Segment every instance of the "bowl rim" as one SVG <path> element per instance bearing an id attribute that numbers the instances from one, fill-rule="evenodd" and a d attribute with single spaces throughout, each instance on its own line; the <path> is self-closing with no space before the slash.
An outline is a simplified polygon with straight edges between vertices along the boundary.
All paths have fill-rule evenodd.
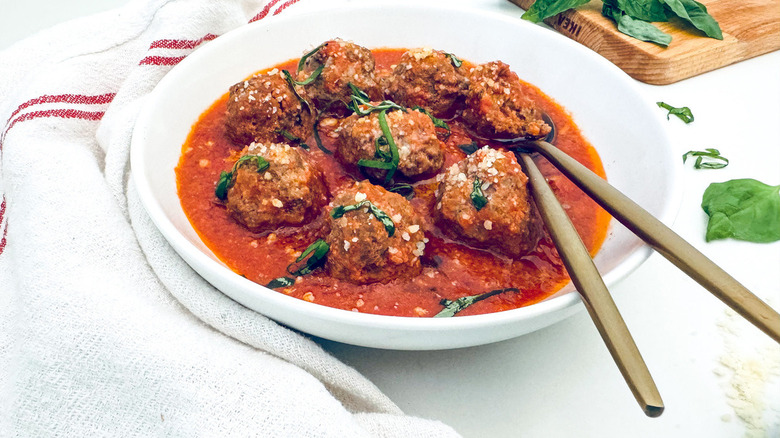
<path id="1" fill-rule="evenodd" d="M 330 9 L 325 7 L 274 16 L 233 29 L 194 51 L 166 73 L 146 98 L 133 128 L 130 153 L 131 173 L 140 201 L 147 213 L 166 240 L 186 262 L 213 285 L 217 277 L 231 287 L 251 289 L 270 305 L 286 306 L 290 311 L 348 325 L 370 325 L 374 328 L 419 331 L 438 331 L 456 328 L 463 329 L 506 324 L 575 306 L 583 309 L 581 297 L 573 288 L 569 292 L 546 298 L 539 302 L 520 308 L 486 314 L 462 316 L 455 318 L 424 318 L 370 314 L 339 309 L 298 299 L 278 292 L 240 276 L 223 264 L 216 262 L 187 239 L 176 227 L 155 197 L 154 191 L 146 175 L 144 133 L 154 121 L 151 108 L 164 96 L 164 91 L 176 81 L 177 74 L 209 57 L 222 46 L 231 44 L 246 34 L 255 32 L 264 27 L 317 16 L 327 9 L 331 13 L 358 13 L 362 11 L 375 11 L 390 7 L 394 9 L 408 9 L 412 12 L 446 11 L 472 14 L 482 20 L 499 20 L 514 26 L 537 26 L 508 15 L 460 4 L 448 6 L 424 4 L 411 4 L 380 1 L 369 4 L 357 4 Z M 614 285 L 639 267 L 654 251 L 644 243 L 627 256 L 602 277 L 607 285 Z M 670 226 L 679 211 L 683 195 L 681 190 L 682 166 L 670 163 L 670 197 L 656 218 Z M 617 67 L 594 52 L 593 62 L 602 63 L 601 67 L 617 72 L 626 79 L 624 84 L 638 100 L 646 101 L 636 82 Z M 558 39 L 558 43 L 576 45 L 583 50 L 591 50 L 560 34 L 539 27 L 540 32 L 549 31 L 548 37 Z M 658 133 L 667 145 L 672 145 L 667 131 L 659 128 Z M 206 274 L 195 268 L 193 263 L 207 270 Z M 220 292 L 232 297 L 230 293 L 215 285 Z M 612 217 L 610 227 L 617 221 Z M 267 316 L 268 313 L 254 310 Z"/>

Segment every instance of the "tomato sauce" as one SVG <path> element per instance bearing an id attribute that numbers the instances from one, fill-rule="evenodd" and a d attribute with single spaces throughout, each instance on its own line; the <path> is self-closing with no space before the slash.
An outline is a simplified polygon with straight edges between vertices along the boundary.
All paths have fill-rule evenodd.
<path id="1" fill-rule="evenodd" d="M 359 285 L 332 278 L 321 267 L 308 275 L 297 278 L 294 285 L 276 289 L 281 293 L 319 304 L 352 311 L 399 316 L 433 316 L 443 309 L 442 301 L 504 288 L 517 288 L 519 292 L 506 292 L 478 302 L 460 312 L 458 316 L 503 311 L 533 304 L 553 294 L 570 280 L 550 237 L 546 234 L 532 253 L 515 260 L 488 251 L 475 249 L 444 237 L 431 220 L 435 198 L 435 177 L 414 184 L 415 195 L 410 203 L 427 218 L 429 231 L 421 275 L 411 279 L 397 279 L 384 284 Z M 276 278 L 288 275 L 287 269 L 308 245 L 325 234 L 326 212 L 303 227 L 282 227 L 270 233 L 253 233 L 231 218 L 226 208 L 215 196 L 215 184 L 221 172 L 229 170 L 242 148 L 227 139 L 225 124 L 227 93 L 201 115 L 183 146 L 181 159 L 176 170 L 179 195 L 184 212 L 201 238 L 217 257 L 238 274 L 263 285 Z M 605 238 L 610 216 L 543 158 L 537 158 L 537 163 L 569 215 L 590 252 L 594 255 Z M 556 131 L 555 145 L 603 177 L 604 171 L 597 152 L 582 136 L 568 113 L 533 85 L 523 83 L 524 90 L 554 122 Z M 314 138 L 306 139 L 310 159 L 322 169 L 330 194 L 353 182 L 354 178 L 330 155 L 317 148 Z M 459 146 L 473 141 L 461 123 L 456 119 L 447 121 L 452 131 L 445 141 L 445 169 L 466 156 Z M 399 60 L 404 49 L 381 49 L 373 51 L 378 69 L 387 69 Z M 330 133 L 334 127 L 321 126 L 320 136 L 326 149 L 335 149 Z M 294 71 L 297 59 L 275 67 Z"/>

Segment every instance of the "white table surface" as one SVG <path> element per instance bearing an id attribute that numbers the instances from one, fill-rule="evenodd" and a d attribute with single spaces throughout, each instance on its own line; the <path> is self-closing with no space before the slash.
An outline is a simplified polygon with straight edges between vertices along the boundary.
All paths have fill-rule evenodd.
<path id="1" fill-rule="evenodd" d="M 490 345 L 449 351 L 411 352 L 378 350 L 320 341 L 327 350 L 368 377 L 408 414 L 440 420 L 450 425 L 466 437 L 780 437 L 780 346 L 726 309 L 724 305 L 656 253 L 645 264 L 611 290 L 665 401 L 666 409 L 660 418 L 646 418 L 638 407 L 585 311 L 558 324 L 522 337 Z M 666 126 L 679 155 L 691 149 L 717 148 L 732 162 L 723 170 L 695 170 L 686 166 L 683 204 L 672 228 L 772 306 L 780 309 L 780 243 L 758 244 L 730 240 L 705 243 L 706 217 L 700 207 L 702 193 L 709 183 L 738 178 L 754 178 L 772 185 L 780 184 L 780 50 L 668 86 L 640 85 L 649 102 L 662 101 L 691 108 L 697 120 L 689 126 L 674 118 Z M 127 0 L 30 1 L 0 0 L 0 49 L 59 22 L 123 5 Z M 519 17 L 522 11 L 504 0 L 471 0 L 475 4 Z"/>

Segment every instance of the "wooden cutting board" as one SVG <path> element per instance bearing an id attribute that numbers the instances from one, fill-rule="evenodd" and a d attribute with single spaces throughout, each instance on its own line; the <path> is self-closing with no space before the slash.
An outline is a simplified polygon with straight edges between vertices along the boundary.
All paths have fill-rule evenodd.
<path id="1" fill-rule="evenodd" d="M 601 0 L 591 0 L 589 3 L 545 20 L 546 23 L 565 35 L 601 54 L 637 80 L 650 84 L 665 85 L 772 51 L 780 49 L 780 0 L 700 0 L 720 25 L 724 36 L 722 41 L 705 37 L 696 29 L 678 19 L 665 23 L 655 23 L 660 29 L 674 37 L 667 49 L 652 43 L 640 41 L 618 32 L 615 23 L 601 15 L 602 4 Z M 535 0 L 509 0 L 526 10 Z"/>

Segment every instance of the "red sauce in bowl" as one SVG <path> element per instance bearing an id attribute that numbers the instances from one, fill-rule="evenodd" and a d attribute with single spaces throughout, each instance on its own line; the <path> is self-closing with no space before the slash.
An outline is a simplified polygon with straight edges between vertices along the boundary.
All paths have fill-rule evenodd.
<path id="1" fill-rule="evenodd" d="M 469 306 L 457 315 L 480 314 L 508 310 L 533 304 L 553 294 L 569 281 L 557 251 L 546 233 L 533 252 L 516 260 L 492 252 L 472 248 L 443 236 L 430 219 L 435 200 L 435 177 L 414 184 L 415 194 L 411 204 L 426 217 L 430 226 L 421 275 L 411 279 L 399 279 L 388 282 L 359 285 L 332 278 L 321 268 L 297 279 L 294 285 L 276 289 L 280 293 L 322 305 L 353 311 L 398 316 L 433 316 L 443 309 L 442 298 L 451 300 L 503 288 L 516 288 L 520 291 L 499 294 Z M 214 254 L 235 272 L 262 285 L 287 274 L 287 267 L 311 243 L 322 236 L 326 213 L 303 227 L 282 227 L 270 233 L 253 233 L 232 218 L 225 207 L 215 196 L 215 184 L 222 171 L 229 170 L 242 148 L 227 140 L 225 122 L 226 94 L 201 115 L 183 146 L 181 158 L 176 170 L 179 197 L 184 211 L 197 233 Z M 544 159 L 538 158 L 537 162 L 591 253 L 595 254 L 605 238 L 610 216 Z M 524 90 L 553 121 L 556 128 L 555 145 L 601 176 L 605 174 L 596 150 L 583 138 L 568 112 L 532 85 L 523 83 Z M 310 147 L 309 158 L 321 169 L 331 194 L 355 179 L 333 157 L 316 148 L 314 138 L 305 140 Z M 442 171 L 466 156 L 459 146 L 472 141 L 458 118 L 447 121 L 452 132 L 445 141 L 445 161 Z M 380 49 L 373 51 L 377 69 L 388 69 L 397 62 L 405 49 Z M 335 150 L 328 126 L 321 126 L 320 135 L 325 147 Z M 275 67 L 294 71 L 297 59 Z"/>

